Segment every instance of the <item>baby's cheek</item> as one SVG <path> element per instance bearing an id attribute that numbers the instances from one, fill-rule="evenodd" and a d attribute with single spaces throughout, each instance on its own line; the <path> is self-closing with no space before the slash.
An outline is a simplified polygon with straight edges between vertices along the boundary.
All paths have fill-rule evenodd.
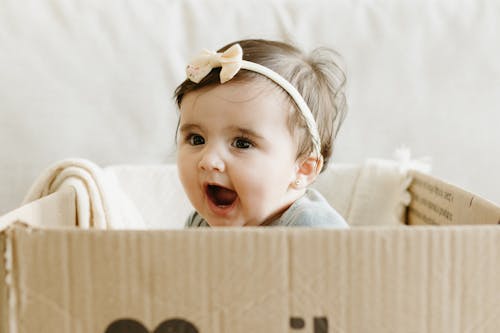
<path id="1" fill-rule="evenodd" d="M 182 163 L 178 164 L 178 172 L 180 181 L 186 192 L 192 192 L 195 183 L 197 178 L 195 173 L 191 167 L 190 169 L 189 165 L 186 165 L 185 163 Z"/>
<path id="2" fill-rule="evenodd" d="M 246 203 L 251 209 L 260 210 L 266 206 L 270 204 L 273 199 L 273 194 L 269 184 L 264 183 L 255 181 L 251 186 L 248 186 L 244 194 Z"/>

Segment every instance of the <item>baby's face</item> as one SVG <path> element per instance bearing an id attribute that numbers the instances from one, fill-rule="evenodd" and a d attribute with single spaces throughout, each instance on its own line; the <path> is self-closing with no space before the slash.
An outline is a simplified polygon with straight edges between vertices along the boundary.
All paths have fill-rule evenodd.
<path id="1" fill-rule="evenodd" d="M 293 185 L 298 169 L 296 158 L 297 145 L 288 129 L 287 120 L 288 105 L 283 95 L 269 83 L 257 82 L 247 83 L 229 82 L 224 84 L 188 93 L 183 99 L 180 110 L 180 117 L 177 161 L 181 182 L 193 206 L 211 226 L 254 226 L 268 223 L 290 206 L 304 192 L 293 189 Z"/>

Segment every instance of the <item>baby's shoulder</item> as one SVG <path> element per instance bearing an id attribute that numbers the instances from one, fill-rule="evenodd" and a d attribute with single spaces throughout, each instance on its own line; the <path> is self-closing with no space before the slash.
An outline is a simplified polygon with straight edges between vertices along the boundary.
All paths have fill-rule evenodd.
<path id="1" fill-rule="evenodd" d="M 188 217 L 186 220 L 185 224 L 185 228 L 190 228 L 205 227 L 209 226 L 207 222 L 201 216 L 197 211 L 193 211 Z"/>
<path id="2" fill-rule="evenodd" d="M 327 201 L 316 189 L 307 189 L 305 194 L 292 205 L 280 218 L 281 222 L 280 225 L 293 226 L 325 227 L 340 228 L 348 228 L 348 225 L 344 219 Z"/>

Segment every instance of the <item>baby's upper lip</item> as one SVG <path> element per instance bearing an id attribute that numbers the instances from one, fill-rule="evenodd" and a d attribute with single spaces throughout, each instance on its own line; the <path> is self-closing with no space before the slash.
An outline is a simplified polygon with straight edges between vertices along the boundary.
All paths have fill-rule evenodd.
<path id="1" fill-rule="evenodd" d="M 230 190 L 234 191 L 235 190 L 227 186 L 223 185 L 222 184 L 217 182 L 207 181 L 208 182 L 204 182 L 203 187 L 205 190 L 208 189 L 209 186 L 215 186 Z"/>

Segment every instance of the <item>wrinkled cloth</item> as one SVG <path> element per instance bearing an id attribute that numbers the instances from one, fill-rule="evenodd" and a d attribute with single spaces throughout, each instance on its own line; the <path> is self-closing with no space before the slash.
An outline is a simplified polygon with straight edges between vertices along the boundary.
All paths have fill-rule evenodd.
<path id="1" fill-rule="evenodd" d="M 144 229 L 146 226 L 140 214 L 133 203 L 121 189 L 114 175 L 106 171 L 91 161 L 83 159 L 65 159 L 55 163 L 43 171 L 34 182 L 23 200 L 24 205 L 66 188 L 71 188 L 75 191 L 76 225 L 81 228 L 114 229 Z"/>

